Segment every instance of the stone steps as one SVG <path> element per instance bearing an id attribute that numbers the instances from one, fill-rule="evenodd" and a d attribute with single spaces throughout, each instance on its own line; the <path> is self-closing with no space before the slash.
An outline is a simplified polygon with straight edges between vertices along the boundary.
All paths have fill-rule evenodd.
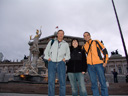
<path id="1" fill-rule="evenodd" d="M 14 82 L 16 83 L 12 82 L 8 82 L 10 83 L 0 83 L 0 93 L 22 93 L 29 94 L 27 93 L 32 94 L 47 94 L 48 92 L 48 85 L 46 84 L 34 84 L 26 82 L 22 83 L 24 82 L 20 83 L 22 82 Z M 128 83 L 110 83 L 108 88 L 110 96 L 111 95 L 128 95 Z M 67 83 L 66 88 L 66 94 L 68 95 L 72 94 L 71 91 L 71 87 L 69 83 Z M 86 84 L 86 88 L 89 95 L 93 94 L 92 93 L 91 88 L 91 84 L 89 83 L 90 84 Z M 56 84 L 55 87 L 55 93 L 58 94 L 59 94 L 59 84 Z M 100 90 L 100 87 L 99 88 Z"/>

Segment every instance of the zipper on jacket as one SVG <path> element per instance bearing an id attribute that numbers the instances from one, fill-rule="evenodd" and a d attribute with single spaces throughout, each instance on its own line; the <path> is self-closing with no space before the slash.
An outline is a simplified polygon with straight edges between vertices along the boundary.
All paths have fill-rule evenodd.
<path id="1" fill-rule="evenodd" d="M 57 58 L 56 58 L 56 63 L 58 60 L 57 59 L 58 58 L 58 50 L 59 50 L 59 48 L 61 47 L 61 44 L 60 43 L 63 41 L 60 42 L 58 41 L 58 48 L 57 48 Z M 59 44 L 60 44 L 60 45 Z"/>
<path id="2" fill-rule="evenodd" d="M 58 55 L 59 43 L 58 41 L 58 43 L 57 54 L 56 59 L 56 63 L 57 61 Z"/>
<path id="3" fill-rule="evenodd" d="M 90 53 L 91 51 L 91 58 L 92 64 L 93 66 L 93 62 L 92 53 L 92 47 Z"/>

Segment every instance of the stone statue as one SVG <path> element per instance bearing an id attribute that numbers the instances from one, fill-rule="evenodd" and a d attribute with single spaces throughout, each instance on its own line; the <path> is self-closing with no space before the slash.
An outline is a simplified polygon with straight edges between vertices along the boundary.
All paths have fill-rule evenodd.
<path id="1" fill-rule="evenodd" d="M 0 63 L 3 59 L 3 55 L 0 51 Z"/>
<path id="2" fill-rule="evenodd" d="M 118 48 L 117 50 L 114 51 L 116 52 L 112 51 L 111 54 L 111 55 L 115 55 L 120 54 L 118 52 Z"/>
<path id="3" fill-rule="evenodd" d="M 35 37 L 33 39 L 31 34 L 30 39 L 31 40 L 33 40 L 32 45 L 32 47 L 31 45 L 29 51 L 30 49 L 30 54 L 27 59 L 26 56 L 24 57 L 23 66 L 22 67 L 18 69 L 16 74 L 18 75 L 22 75 L 20 74 L 25 75 L 38 75 L 37 61 L 39 57 L 39 51 L 38 42 L 40 37 L 42 33 L 40 29 L 40 33 L 39 34 L 39 30 L 37 30 L 36 33 Z M 29 42 L 30 44 L 30 41 Z"/>
<path id="4" fill-rule="evenodd" d="M 118 54 L 118 49 L 114 52 L 117 54 Z"/>
<path id="5" fill-rule="evenodd" d="M 42 57 L 39 57 L 37 61 L 37 66 L 39 67 L 46 68 L 46 67 L 42 59 Z"/>
<path id="6" fill-rule="evenodd" d="M 40 29 L 40 33 L 39 34 L 39 30 L 37 30 L 36 33 L 35 37 L 33 39 L 31 34 L 30 39 L 31 40 L 33 40 L 33 44 L 30 48 L 30 57 L 29 55 L 30 58 L 29 58 L 31 62 L 31 58 L 32 58 L 32 64 L 31 64 L 35 69 L 37 66 L 37 60 L 39 56 L 39 49 L 38 45 L 39 39 L 42 33 Z"/>
<path id="7" fill-rule="evenodd" d="M 40 29 L 40 33 L 39 35 L 39 30 L 37 28 L 36 34 L 34 38 L 33 39 L 31 34 L 30 39 L 31 40 L 33 40 L 33 44 L 30 50 L 32 52 L 39 52 L 38 42 L 40 37 L 42 33 Z"/>

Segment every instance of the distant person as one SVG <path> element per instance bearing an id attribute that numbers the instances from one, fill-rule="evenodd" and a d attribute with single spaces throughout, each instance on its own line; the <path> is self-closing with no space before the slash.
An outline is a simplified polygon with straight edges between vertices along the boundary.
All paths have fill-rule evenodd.
<path id="1" fill-rule="evenodd" d="M 128 83 L 128 72 L 126 75 L 126 83 Z"/>
<path id="2" fill-rule="evenodd" d="M 115 68 L 112 73 L 113 73 L 114 81 L 114 83 L 118 83 L 118 79 L 117 76 L 118 74 L 115 70 Z"/>
<path id="3" fill-rule="evenodd" d="M 71 57 L 68 63 L 67 64 L 67 71 L 71 86 L 72 90 L 72 96 L 78 96 L 78 87 L 79 85 L 79 88 L 80 96 L 87 96 L 87 93 L 85 85 L 84 76 L 84 75 L 87 70 L 86 56 L 85 53 L 84 53 L 79 45 L 79 41 L 76 39 L 74 39 L 71 41 L 70 54 Z M 78 82 L 78 86 L 77 85 Z"/>
<path id="4" fill-rule="evenodd" d="M 86 56 L 87 54 L 87 59 L 88 71 L 90 78 L 92 86 L 91 88 L 93 92 L 93 96 L 99 96 L 99 90 L 97 80 L 97 76 L 99 81 L 100 82 L 101 88 L 101 96 L 108 96 L 108 89 L 106 84 L 105 73 L 104 75 L 104 70 L 107 64 L 108 57 L 108 53 L 106 49 L 102 43 L 98 40 L 93 40 L 92 41 L 91 36 L 89 32 L 85 32 L 83 35 L 85 40 L 86 40 L 86 42 L 83 47 L 85 50 Z M 101 53 L 102 52 L 104 56 L 104 58 L 102 58 Z"/>
<path id="5" fill-rule="evenodd" d="M 55 77 L 57 71 L 58 74 L 59 84 L 60 88 L 59 86 L 59 92 L 60 90 L 59 96 L 65 96 L 66 90 L 66 68 L 65 63 L 66 65 L 66 60 L 69 60 L 70 58 L 70 53 L 69 46 L 67 42 L 63 40 L 64 35 L 64 31 L 63 30 L 59 30 L 57 33 L 57 39 L 55 39 L 51 47 L 52 40 L 50 40 L 44 52 L 44 59 L 48 60 L 48 96 L 54 96 L 55 94 Z"/>

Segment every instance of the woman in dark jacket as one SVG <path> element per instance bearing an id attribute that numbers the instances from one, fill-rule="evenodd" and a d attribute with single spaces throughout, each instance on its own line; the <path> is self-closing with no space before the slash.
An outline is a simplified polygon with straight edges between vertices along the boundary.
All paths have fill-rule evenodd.
<path id="1" fill-rule="evenodd" d="M 79 45 L 79 41 L 77 39 L 73 39 L 71 43 L 70 51 L 71 55 L 71 58 L 67 64 L 67 71 L 70 82 L 72 89 L 72 96 L 76 96 L 78 95 L 77 82 L 78 81 L 80 96 L 87 96 L 87 93 L 85 85 L 84 76 L 85 73 L 87 68 L 86 60 L 86 56 L 84 51 L 83 51 Z"/>

